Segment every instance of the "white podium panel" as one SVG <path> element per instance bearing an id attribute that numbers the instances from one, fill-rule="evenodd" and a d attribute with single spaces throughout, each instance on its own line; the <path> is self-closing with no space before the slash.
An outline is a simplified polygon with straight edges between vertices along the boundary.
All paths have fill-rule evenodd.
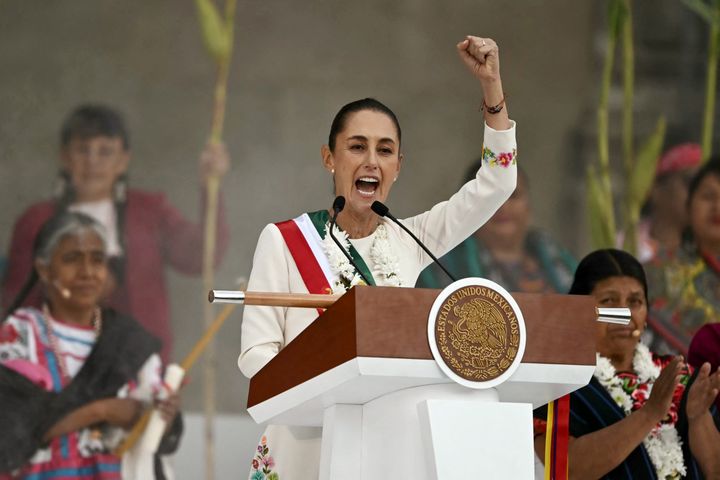
<path id="1" fill-rule="evenodd" d="M 334 405 L 326 409 L 324 417 L 321 450 L 320 479 L 336 479 L 357 480 L 361 479 L 363 456 L 363 407 L 359 405 Z"/>
<path id="2" fill-rule="evenodd" d="M 532 480 L 534 476 L 534 458 L 532 428 L 532 408 L 530 404 L 510 403 L 488 403 L 480 405 L 476 402 L 452 400 L 428 400 L 420 403 L 420 422 L 424 432 L 425 449 L 428 468 L 427 479 L 450 480 L 461 478 L 492 480 Z"/>
<path id="3" fill-rule="evenodd" d="M 320 480 L 373 480 L 379 478 L 405 478 L 417 480 L 451 479 L 445 474 L 438 476 L 431 460 L 445 454 L 445 446 L 452 435 L 457 442 L 476 442 L 488 432 L 483 429 L 471 431 L 461 422 L 441 426 L 443 409 L 467 408 L 471 414 L 482 412 L 487 408 L 499 406 L 497 393 L 493 390 L 471 390 L 453 383 L 403 389 L 378 398 L 363 405 L 334 405 L 325 410 L 321 453 Z M 530 446 L 527 452 L 532 468 L 531 417 L 521 418 L 528 422 L 528 429 L 521 431 L 515 429 L 507 435 L 527 434 Z M 463 460 L 462 464 L 474 461 L 478 455 Z M 426 404 L 431 404 L 430 415 L 423 413 L 428 411 Z M 454 429 L 458 429 L 451 435 L 447 434 Z M 527 404 L 526 412 L 532 411 Z M 513 477 L 521 480 L 526 477 Z"/>

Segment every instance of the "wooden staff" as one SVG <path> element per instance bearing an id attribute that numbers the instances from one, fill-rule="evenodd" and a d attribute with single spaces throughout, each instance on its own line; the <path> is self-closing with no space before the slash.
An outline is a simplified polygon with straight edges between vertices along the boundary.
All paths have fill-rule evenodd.
<path id="1" fill-rule="evenodd" d="M 201 338 L 193 347 L 189 354 L 183 360 L 180 365 L 185 370 L 186 374 L 194 365 L 203 352 L 211 342 L 224 323 L 237 306 L 233 304 L 224 306 L 225 307 L 206 330 Z M 116 455 L 121 456 L 132 448 L 142 435 L 146 427 L 153 409 L 148 409 L 138 421 L 119 447 L 114 452 Z"/>
<path id="2" fill-rule="evenodd" d="M 203 39 L 210 54 L 216 62 L 217 78 L 214 93 L 210 144 L 217 144 L 221 142 L 224 123 L 227 94 L 227 84 L 232 54 L 236 0 L 225 0 L 225 18 L 221 18 L 212 0 L 195 0 L 203 33 Z M 204 381 L 205 446 L 206 460 L 206 480 L 211 480 L 215 477 L 214 464 L 214 430 L 216 378 L 216 359 L 214 344 L 206 345 L 208 351 L 205 358 Z M 205 227 L 203 261 L 203 289 L 208 290 L 213 285 L 219 187 L 220 181 L 218 175 L 210 175 L 206 181 L 206 191 L 207 199 L 205 217 Z M 204 304 L 204 323 L 207 329 L 212 327 L 213 310 L 211 305 Z"/>

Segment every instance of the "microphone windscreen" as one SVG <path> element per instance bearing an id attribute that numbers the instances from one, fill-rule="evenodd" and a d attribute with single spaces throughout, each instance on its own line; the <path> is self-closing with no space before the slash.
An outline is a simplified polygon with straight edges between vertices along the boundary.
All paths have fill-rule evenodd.
<path id="1" fill-rule="evenodd" d="M 59 281 L 60 280 L 56 280 L 52 282 L 53 286 L 57 289 L 63 299 L 69 299 L 72 295 L 71 291 L 63 286 Z"/>
<path id="2" fill-rule="evenodd" d="M 374 201 L 372 205 L 371 206 L 371 210 L 378 215 L 382 217 L 384 217 L 388 214 L 389 210 L 387 206 L 382 203 L 378 201 Z"/>
<path id="3" fill-rule="evenodd" d="M 344 196 L 337 196 L 334 201 L 333 204 L 333 211 L 334 211 L 336 215 L 344 209 L 345 203 L 346 201 Z"/>

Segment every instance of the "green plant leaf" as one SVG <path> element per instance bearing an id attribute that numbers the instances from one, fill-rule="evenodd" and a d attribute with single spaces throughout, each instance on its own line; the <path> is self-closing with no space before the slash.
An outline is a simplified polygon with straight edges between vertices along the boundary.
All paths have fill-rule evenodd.
<path id="1" fill-rule="evenodd" d="M 662 149 L 666 128 L 666 121 L 664 116 L 658 119 L 654 132 L 648 138 L 637 153 L 633 171 L 629 180 L 628 195 L 626 200 L 633 208 L 637 207 L 635 213 L 639 214 L 640 209 L 646 198 L 652 185 L 655 175 L 657 163 Z"/>
<path id="2" fill-rule="evenodd" d="M 594 248 L 606 248 L 614 246 L 615 236 L 612 225 L 612 198 L 608 198 L 603 192 L 603 190 L 598 173 L 594 166 L 590 165 L 587 171 L 587 197 L 588 219 L 590 227 L 591 240 Z"/>
<path id="3" fill-rule="evenodd" d="M 624 239 L 623 248 L 632 254 L 636 254 L 637 244 L 637 235 L 640 219 L 640 212 L 654 181 L 657 163 L 661 153 L 666 127 L 665 117 L 660 117 L 654 131 L 648 138 L 635 156 L 634 163 L 627 182 L 623 224 Z"/>
<path id="4" fill-rule="evenodd" d="M 625 16 L 627 13 L 626 7 L 622 0 L 610 0 L 608 7 L 608 33 L 613 38 L 618 38 Z"/>
<path id="5" fill-rule="evenodd" d="M 712 7 L 705 2 L 701 0 L 680 0 L 684 5 L 697 14 L 711 25 L 714 21 L 715 17 L 713 13 Z"/>
<path id="6" fill-rule="evenodd" d="M 230 50 L 230 34 L 225 22 L 221 18 L 219 13 L 214 3 L 210 0 L 195 0 L 204 43 L 211 56 L 218 62 L 228 57 Z"/>

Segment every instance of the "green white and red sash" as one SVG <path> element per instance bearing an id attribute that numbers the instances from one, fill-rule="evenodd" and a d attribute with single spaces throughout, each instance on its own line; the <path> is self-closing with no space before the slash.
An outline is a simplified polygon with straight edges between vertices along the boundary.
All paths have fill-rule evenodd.
<path id="1" fill-rule="evenodd" d="M 329 220 L 329 215 L 326 209 L 314 212 L 305 213 L 296 218 L 275 224 L 280 231 L 309 293 L 316 294 L 327 294 L 333 291 L 332 285 L 336 284 L 338 278 L 329 263 L 323 247 L 323 240 L 326 234 L 325 227 Z M 373 286 L 375 283 L 373 277 L 364 260 L 352 245 L 350 245 L 349 252 L 353 260 Z"/>

